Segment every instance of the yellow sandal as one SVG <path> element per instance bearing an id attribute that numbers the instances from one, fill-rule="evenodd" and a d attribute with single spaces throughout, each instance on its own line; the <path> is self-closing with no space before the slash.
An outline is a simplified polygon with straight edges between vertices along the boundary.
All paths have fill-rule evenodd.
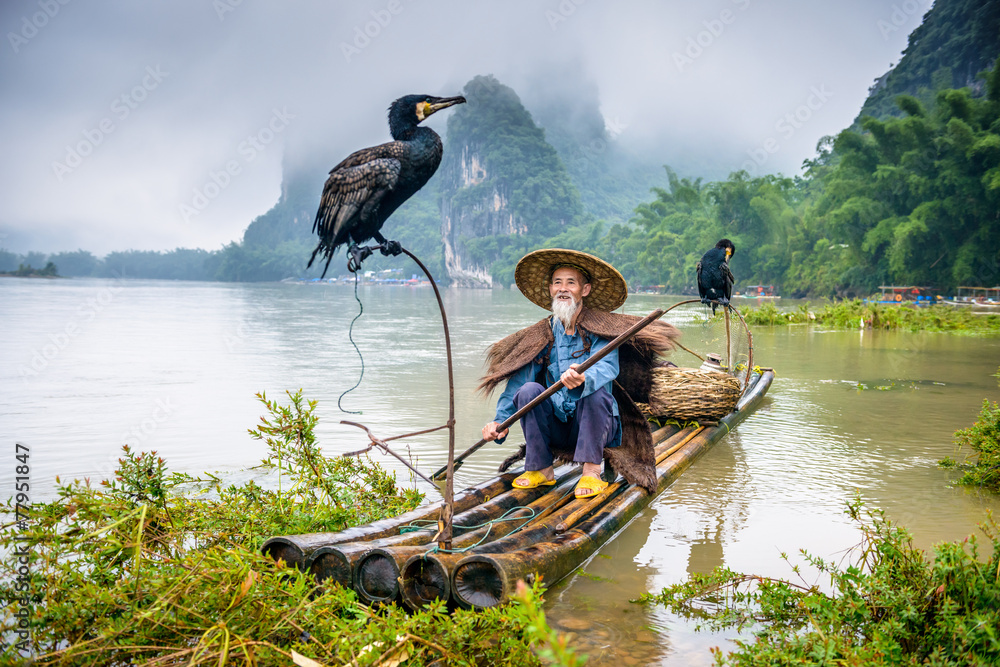
<path id="1" fill-rule="evenodd" d="M 581 477 L 576 486 L 575 491 L 575 497 L 578 499 L 590 498 L 600 494 L 608 487 L 608 483 L 596 477 L 587 475 Z"/>
<path id="2" fill-rule="evenodd" d="M 529 489 L 535 488 L 539 486 L 548 486 L 556 484 L 555 479 L 549 480 L 539 471 L 528 471 L 513 479 L 512 486 L 516 488 Z"/>

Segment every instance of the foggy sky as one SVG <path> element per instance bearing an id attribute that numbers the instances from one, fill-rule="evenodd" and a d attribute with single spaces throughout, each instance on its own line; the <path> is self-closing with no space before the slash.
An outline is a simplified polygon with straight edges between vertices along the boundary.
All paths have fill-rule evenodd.
<path id="1" fill-rule="evenodd" d="M 3 147 L 0 246 L 16 252 L 86 249 L 100 256 L 112 250 L 192 247 L 214 249 L 239 238 L 247 224 L 278 201 L 284 159 L 319 160 L 325 171 L 353 150 L 389 139 L 384 110 L 393 99 L 408 93 L 455 95 L 476 74 L 491 74 L 516 90 L 528 106 L 565 81 L 568 67 L 598 92 L 607 128 L 622 146 L 663 164 L 700 166 L 680 176 L 718 176 L 743 167 L 754 173 L 798 173 L 803 160 L 814 156 L 817 140 L 851 125 L 874 79 L 898 61 L 908 35 L 930 7 L 930 0 L 672 0 L 664 2 L 614 2 L 598 0 L 456 2 L 409 0 L 266 2 L 262 0 L 145 1 L 7 0 L 0 11 L 5 38 L 1 66 L 0 139 Z M 442 132 L 449 111 L 428 121 Z"/>

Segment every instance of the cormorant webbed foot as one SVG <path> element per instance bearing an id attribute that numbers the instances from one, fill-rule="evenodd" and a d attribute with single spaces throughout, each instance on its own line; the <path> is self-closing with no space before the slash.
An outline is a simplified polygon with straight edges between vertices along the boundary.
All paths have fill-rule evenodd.
<path id="1" fill-rule="evenodd" d="M 360 270 L 362 262 L 367 258 L 373 254 L 374 248 L 369 246 L 359 246 L 353 243 L 348 249 L 349 258 L 347 267 L 349 272 L 354 273 Z"/>
<path id="2" fill-rule="evenodd" d="M 380 243 L 378 247 L 384 256 L 397 256 L 403 253 L 403 249 L 401 245 L 398 241 L 387 240 Z"/>

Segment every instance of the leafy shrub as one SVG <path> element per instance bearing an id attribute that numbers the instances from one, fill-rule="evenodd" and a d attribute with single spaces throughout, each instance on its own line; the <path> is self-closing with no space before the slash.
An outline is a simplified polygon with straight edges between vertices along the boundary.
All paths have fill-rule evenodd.
<path id="1" fill-rule="evenodd" d="M 643 601 L 658 603 L 711 629 L 752 629 L 753 638 L 736 640 L 737 649 L 726 655 L 718 648 L 712 649 L 718 665 L 953 665 L 1000 665 L 1000 527 L 991 519 L 982 527 L 993 548 L 988 562 L 979 561 L 976 538 L 936 545 L 933 561 L 928 561 L 921 550 L 914 548 L 909 532 L 885 519 L 881 511 L 867 511 L 863 521 L 860 499 L 848 504 L 847 513 L 859 526 L 864 537 L 846 565 L 829 562 L 802 552 L 807 563 L 831 580 L 832 593 L 823 593 L 816 584 L 797 583 L 718 568 L 710 574 L 695 574 L 686 582 L 667 587 L 658 595 L 646 595 Z"/>
<path id="2" fill-rule="evenodd" d="M 409 659 L 411 664 L 492 665 L 539 665 L 532 643 L 555 660 L 567 654 L 552 636 L 536 604 L 541 588 L 522 589 L 520 603 L 479 613 L 459 611 L 449 615 L 445 603 L 433 604 L 412 616 L 393 606 L 373 610 L 359 604 L 351 590 L 318 587 L 311 575 L 272 560 L 259 552 L 263 539 L 269 535 L 338 530 L 414 508 L 423 496 L 417 492 L 397 489 L 393 478 L 376 464 L 353 458 L 324 458 L 314 439 L 314 401 L 304 401 L 299 391 L 286 407 L 260 396 L 270 414 L 251 434 L 269 444 L 262 472 L 279 476 L 277 491 L 251 482 L 223 487 L 218 478 L 169 473 L 166 462 L 152 453 L 135 453 L 126 447 L 114 479 L 92 487 L 88 480 L 58 486 L 58 500 L 34 504 L 30 521 L 0 526 L 0 545 L 5 553 L 29 545 L 27 576 L 13 556 L 0 562 L 0 630 L 6 641 L 15 636 L 19 610 L 29 609 L 30 639 L 0 648 L 0 664 L 21 664 L 29 651 L 37 665 L 250 665 L 303 664 L 297 653 L 326 664 L 388 664 Z M 5 509 L 13 515 L 13 498 Z"/>
<path id="3" fill-rule="evenodd" d="M 976 422 L 969 428 L 956 431 L 956 445 L 970 447 L 975 452 L 968 457 L 976 460 L 972 463 L 957 464 L 952 460 L 946 458 L 940 462 L 944 467 L 959 467 L 965 470 L 963 477 L 958 480 L 957 484 L 976 486 L 983 486 L 1000 493 L 1000 406 L 994 402 L 991 408 L 988 400 L 984 399 L 982 409 Z"/>

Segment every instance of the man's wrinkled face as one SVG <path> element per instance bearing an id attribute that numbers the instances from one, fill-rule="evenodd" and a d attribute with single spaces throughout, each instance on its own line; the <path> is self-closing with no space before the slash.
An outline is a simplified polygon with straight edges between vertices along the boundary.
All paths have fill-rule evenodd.
<path id="1" fill-rule="evenodd" d="M 549 288 L 553 303 L 577 304 L 591 292 L 591 284 L 584 282 L 584 277 L 580 271 L 569 267 L 560 267 L 553 273 Z"/>

